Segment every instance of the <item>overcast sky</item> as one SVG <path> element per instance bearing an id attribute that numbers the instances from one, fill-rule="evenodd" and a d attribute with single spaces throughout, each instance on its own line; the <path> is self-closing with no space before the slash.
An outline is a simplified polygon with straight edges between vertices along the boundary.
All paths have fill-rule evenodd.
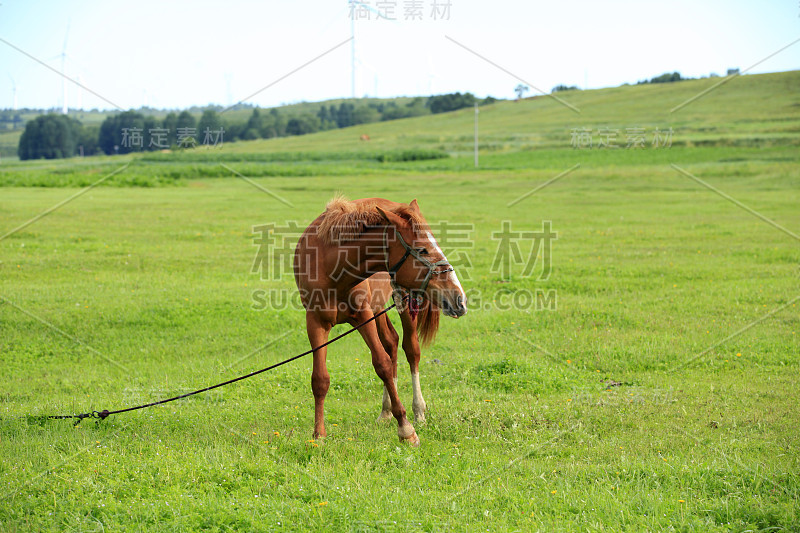
<path id="1" fill-rule="evenodd" d="M 529 1 L 479 0 L 371 0 L 354 23 L 356 95 L 385 97 L 470 91 L 478 95 L 511 98 L 520 79 L 546 92 L 559 83 L 594 88 L 620 85 L 675 70 L 692 77 L 748 68 L 800 38 L 800 1 L 792 0 Z M 347 0 L 265 1 L 120 2 L 95 0 L 73 1 L 0 0 L 0 108 L 12 108 L 15 83 L 18 107 L 61 107 L 61 77 L 10 45 L 61 71 L 62 51 L 66 50 L 65 74 L 106 98 L 107 102 L 68 82 L 67 101 L 70 108 L 137 108 L 143 105 L 162 108 L 182 108 L 213 103 L 229 106 L 272 84 L 247 102 L 267 107 L 300 101 L 314 101 L 351 96 L 351 7 Z M 800 69 L 800 41 L 756 66 L 751 74 Z M 375 9 L 397 20 L 378 18 Z"/>

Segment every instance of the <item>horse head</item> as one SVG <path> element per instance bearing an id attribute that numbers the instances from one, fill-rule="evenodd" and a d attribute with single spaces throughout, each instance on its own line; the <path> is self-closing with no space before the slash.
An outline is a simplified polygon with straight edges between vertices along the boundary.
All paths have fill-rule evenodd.
<path id="1" fill-rule="evenodd" d="M 448 261 L 435 239 L 420 212 L 416 199 L 409 204 L 411 217 L 407 218 L 392 212 L 376 207 L 387 223 L 384 235 L 386 250 L 387 268 L 395 284 L 415 295 L 422 295 L 441 309 L 445 315 L 457 318 L 467 313 L 467 298 L 453 267 Z"/>

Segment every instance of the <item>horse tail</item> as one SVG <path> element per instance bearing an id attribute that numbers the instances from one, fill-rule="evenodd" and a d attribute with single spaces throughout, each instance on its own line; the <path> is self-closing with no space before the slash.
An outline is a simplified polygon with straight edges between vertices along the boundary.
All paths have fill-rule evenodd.
<path id="1" fill-rule="evenodd" d="M 439 325 L 440 311 L 438 307 L 426 298 L 420 308 L 417 320 L 417 332 L 421 340 L 423 346 L 429 345 L 435 338 Z"/>

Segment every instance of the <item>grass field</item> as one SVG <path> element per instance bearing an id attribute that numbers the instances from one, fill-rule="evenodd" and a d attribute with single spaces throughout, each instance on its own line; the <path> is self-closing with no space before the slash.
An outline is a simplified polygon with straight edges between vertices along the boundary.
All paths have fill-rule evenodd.
<path id="1" fill-rule="evenodd" d="M 564 94 L 580 115 L 545 97 L 481 108 L 481 167 L 471 167 L 472 110 L 283 139 L 226 145 L 215 151 L 0 165 L 0 439 L 0 530 L 209 530 L 477 531 L 672 530 L 689 531 L 800 531 L 799 317 L 800 150 L 800 72 L 736 78 L 673 114 L 669 110 L 715 83 L 711 80 Z M 70 421 L 37 422 L 24 416 L 122 408 L 202 387 L 261 368 L 307 349 L 302 311 L 290 306 L 255 306 L 254 290 L 293 291 L 291 275 L 264 281 L 254 272 L 254 224 L 308 224 L 335 192 L 419 202 L 429 221 L 474 225 L 459 249 L 471 262 L 458 270 L 472 301 L 470 313 L 459 321 L 444 318 L 436 343 L 423 352 L 422 385 L 429 408 L 418 450 L 398 444 L 393 426 L 378 424 L 381 388 L 361 339 L 350 335 L 329 349 L 328 439 L 312 442 L 313 409 L 309 358 L 193 399 L 73 427 Z M 539 230 L 545 220 L 558 232 L 549 280 L 524 275 L 522 263 L 513 261 L 507 276 L 493 268 L 504 220 L 521 231 Z M 572 148 L 573 128 L 620 129 L 616 147 Z M 513 295 L 539 289 L 557 293 L 557 310 L 513 304 Z M 424 149 L 447 152 L 447 159 L 380 162 L 381 154 Z M 5 235 L 127 163 L 125 169 L 30 225 Z M 626 127 L 646 129 L 646 146 L 625 149 Z M 671 147 L 651 145 L 654 128 L 674 130 Z M 400 363 L 400 393 L 411 411 L 407 365 Z"/>

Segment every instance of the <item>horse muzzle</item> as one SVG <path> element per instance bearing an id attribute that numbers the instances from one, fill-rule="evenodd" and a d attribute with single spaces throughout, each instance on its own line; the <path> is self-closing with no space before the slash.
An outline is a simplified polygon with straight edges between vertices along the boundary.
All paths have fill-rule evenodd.
<path id="1" fill-rule="evenodd" d="M 444 315 L 454 318 L 459 318 L 467 313 L 466 297 L 462 294 L 458 294 L 451 298 L 449 298 L 443 295 L 441 306 Z"/>

